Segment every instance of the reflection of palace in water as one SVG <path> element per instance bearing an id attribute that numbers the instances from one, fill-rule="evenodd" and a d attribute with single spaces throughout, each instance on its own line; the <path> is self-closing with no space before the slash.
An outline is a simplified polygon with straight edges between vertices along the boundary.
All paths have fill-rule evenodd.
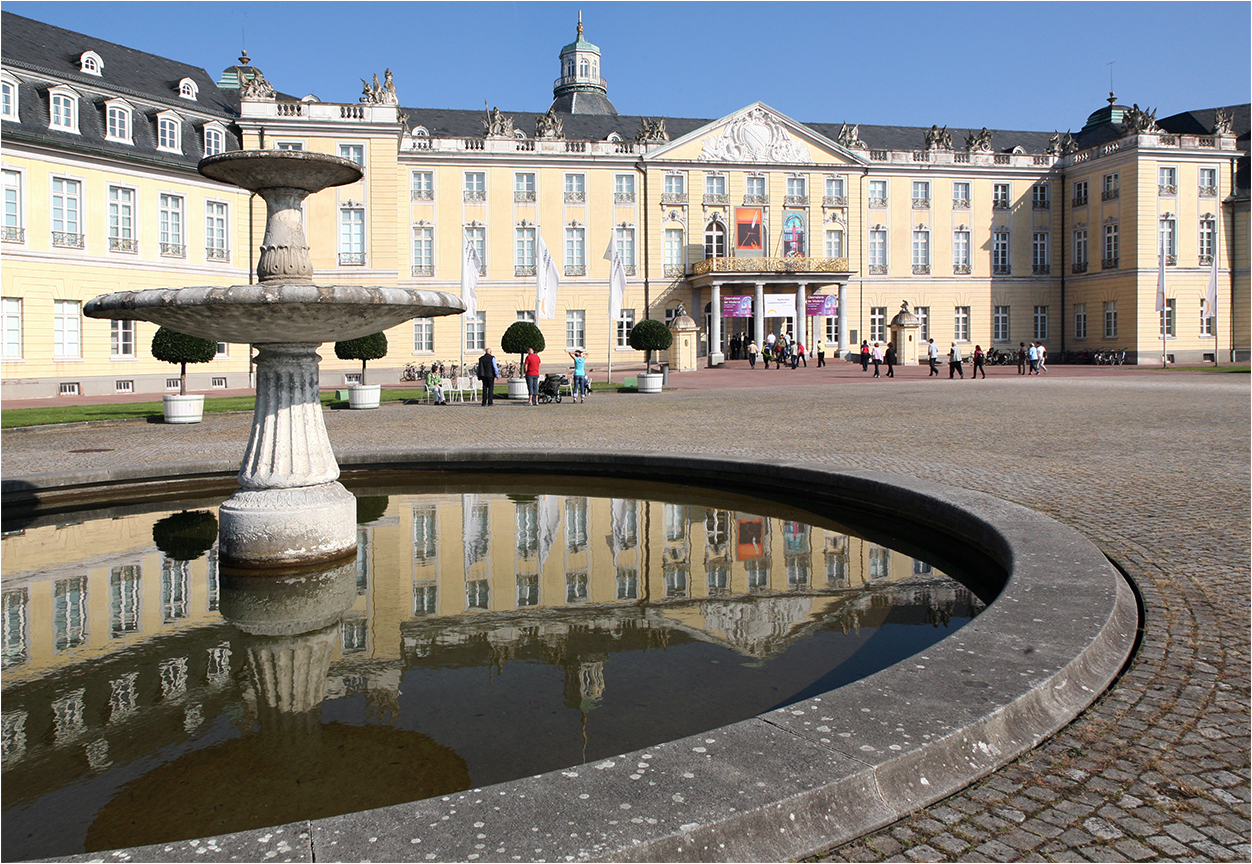
<path id="1" fill-rule="evenodd" d="M 840 530 L 735 511 L 645 500 L 565 496 L 446 494 L 390 497 L 383 515 L 359 529 L 356 601 L 340 620 L 338 645 L 326 684 L 326 698 L 362 693 L 380 711 L 395 703 L 404 669 L 420 664 L 501 666 L 522 653 L 566 667 L 566 704 L 586 708 L 604 689 L 604 659 L 613 652 L 694 640 L 721 644 L 750 659 L 770 658 L 817 626 L 850 630 L 880 624 L 893 603 L 902 600 L 919 623 L 940 624 L 978 608 L 968 591 L 922 562 Z M 4 766 L 82 757 L 96 770 L 124 758 L 133 747 L 125 722 L 139 710 L 166 714 L 157 737 L 185 738 L 223 710 L 242 728 L 250 728 L 256 712 L 235 630 L 222 622 L 216 550 L 192 562 L 171 561 L 153 546 L 151 530 L 160 513 L 26 528 L 3 538 Z"/>

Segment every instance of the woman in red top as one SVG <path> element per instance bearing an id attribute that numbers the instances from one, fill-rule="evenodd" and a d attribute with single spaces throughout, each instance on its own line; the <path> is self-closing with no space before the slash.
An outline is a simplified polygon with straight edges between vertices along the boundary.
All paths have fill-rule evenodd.
<path id="1" fill-rule="evenodd" d="M 533 349 L 529 349 L 524 361 L 524 371 L 527 384 L 530 405 L 537 405 L 539 372 L 540 368 L 540 359 Z"/>

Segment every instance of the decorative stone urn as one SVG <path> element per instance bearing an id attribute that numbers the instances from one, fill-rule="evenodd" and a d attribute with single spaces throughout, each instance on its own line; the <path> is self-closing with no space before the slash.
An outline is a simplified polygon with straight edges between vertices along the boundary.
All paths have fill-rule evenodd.
<path id="1" fill-rule="evenodd" d="M 115 292 L 89 301 L 84 310 L 88 317 L 149 320 L 177 331 L 218 341 L 256 345 L 256 401 L 252 429 L 238 477 L 240 488 L 220 506 L 219 554 L 225 565 L 264 567 L 332 560 L 356 550 L 355 497 L 336 481 L 340 473 L 328 438 L 319 397 L 318 345 L 370 335 L 411 319 L 463 313 L 461 298 L 444 292 L 394 287 L 312 284 L 313 268 L 304 236 L 301 206 L 307 194 L 359 180 L 363 170 L 352 161 L 314 152 L 276 151 L 233 151 L 201 160 L 199 171 L 208 178 L 237 185 L 261 195 L 267 206 L 267 222 L 257 270 L 259 284 Z"/>

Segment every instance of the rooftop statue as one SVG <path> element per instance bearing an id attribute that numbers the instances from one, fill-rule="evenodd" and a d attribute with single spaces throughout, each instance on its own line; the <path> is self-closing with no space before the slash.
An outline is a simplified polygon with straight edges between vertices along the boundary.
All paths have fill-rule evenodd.
<path id="1" fill-rule="evenodd" d="M 1228 112 L 1221 108 L 1217 108 L 1215 113 L 1214 122 L 1214 135 L 1234 135 L 1232 118 Z"/>
<path id="2" fill-rule="evenodd" d="M 374 73 L 372 85 L 364 79 L 361 79 L 363 86 L 363 93 L 359 101 L 366 104 L 393 105 L 398 105 L 398 101 L 391 72 L 388 67 L 384 74 L 385 83 L 380 85 L 378 76 Z"/>
<path id="3" fill-rule="evenodd" d="M 246 80 L 241 89 L 241 98 L 254 99 L 265 99 L 272 100 L 276 98 L 274 89 L 259 70 L 254 70 L 255 74 Z"/>
<path id="4" fill-rule="evenodd" d="M 486 137 L 514 137 L 513 121 L 511 117 L 504 117 L 497 106 L 490 110 L 484 123 Z"/>
<path id="5" fill-rule="evenodd" d="M 1050 137 L 1045 152 L 1050 155 L 1058 155 L 1060 152 L 1060 133 L 1055 131 Z"/>
<path id="6" fill-rule="evenodd" d="M 641 118 L 641 123 L 636 135 L 636 142 L 657 142 L 669 140 L 664 118 L 657 119 Z"/>
<path id="7" fill-rule="evenodd" d="M 1155 119 L 1156 109 L 1141 110 L 1136 102 L 1124 115 L 1121 126 L 1121 134 L 1155 134 L 1163 131 L 1157 124 Z"/>
<path id="8" fill-rule="evenodd" d="M 859 139 L 859 124 L 849 128 L 847 124 L 843 123 L 836 139 L 837 143 L 850 149 L 866 149 L 866 145 Z"/>
<path id="9" fill-rule="evenodd" d="M 936 149 L 949 150 L 954 150 L 950 133 L 947 129 L 946 125 L 940 130 L 936 123 L 925 134 L 925 149 L 930 150 Z"/>
<path id="10" fill-rule="evenodd" d="M 564 138 L 563 121 L 551 107 L 546 114 L 538 115 L 535 120 L 535 138 L 541 138 L 557 139 Z"/>
<path id="11" fill-rule="evenodd" d="M 971 133 L 966 140 L 966 151 L 976 153 L 988 153 L 993 152 L 991 145 L 992 134 L 985 126 L 977 133 Z"/>

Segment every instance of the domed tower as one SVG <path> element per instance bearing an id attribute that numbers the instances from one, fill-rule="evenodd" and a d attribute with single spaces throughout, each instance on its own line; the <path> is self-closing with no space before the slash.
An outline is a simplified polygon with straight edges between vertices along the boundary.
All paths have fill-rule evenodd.
<path id="1" fill-rule="evenodd" d="M 583 39 L 583 27 L 580 10 L 575 41 L 565 46 L 560 53 L 561 75 L 554 83 L 554 99 L 549 110 L 563 113 L 603 115 L 617 115 L 617 110 L 607 98 L 607 83 L 600 75 L 600 49 Z"/>

